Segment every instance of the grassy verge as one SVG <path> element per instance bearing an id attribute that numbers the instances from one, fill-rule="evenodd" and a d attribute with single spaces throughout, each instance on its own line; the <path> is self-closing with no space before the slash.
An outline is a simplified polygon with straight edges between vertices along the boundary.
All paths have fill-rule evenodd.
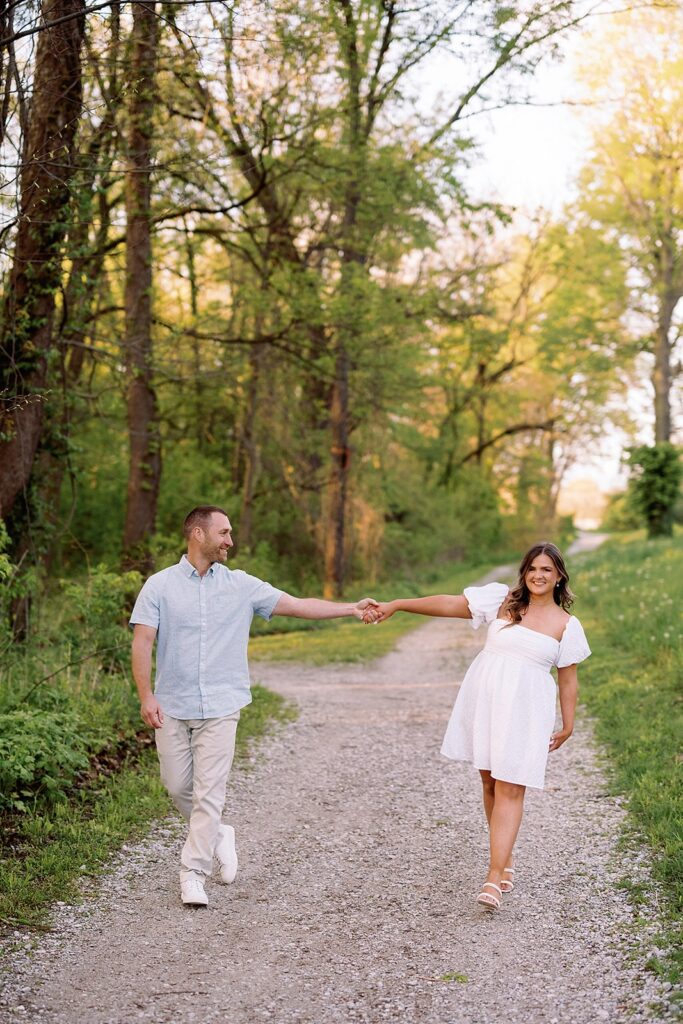
<path id="1" fill-rule="evenodd" d="M 683 723 L 683 541 L 679 538 L 667 541 L 642 541 L 614 542 L 581 560 L 577 589 L 581 598 L 578 612 L 588 632 L 594 654 L 582 669 L 582 699 L 595 719 L 598 739 L 608 748 L 614 789 L 628 796 L 628 805 L 635 830 L 649 842 L 654 854 L 654 876 L 660 884 L 661 903 L 665 917 L 664 945 L 672 951 L 663 962 L 654 957 L 650 966 L 676 985 L 683 976 L 683 759 L 681 752 Z M 642 890 L 626 878 L 634 903 L 644 902 Z"/>
<path id="2" fill-rule="evenodd" d="M 56 901 L 77 902 L 80 897 L 80 878 L 98 876 L 113 853 L 124 843 L 143 836 L 152 821 L 168 813 L 172 808 L 159 780 L 158 763 L 153 749 L 146 749 L 136 763 L 127 763 L 115 774 L 69 793 L 67 798 L 49 807 L 36 807 L 28 812 L 4 815 L 5 841 L 0 860 L 0 925 L 5 929 L 20 926 L 45 927 L 50 905 Z M 247 760 L 254 743 L 278 722 L 292 717 L 293 709 L 278 695 L 255 685 L 253 689 L 253 703 L 243 710 L 238 731 L 236 758 L 238 763 Z"/>
<path id="3" fill-rule="evenodd" d="M 268 634 L 259 633 L 250 640 L 249 651 L 250 659 L 256 661 L 294 661 L 312 664 L 323 664 L 337 662 L 364 662 L 383 656 L 391 651 L 399 638 L 411 630 L 425 623 L 426 619 L 421 616 L 399 614 L 380 626 L 365 626 L 355 620 L 329 620 L 313 629 L 303 622 L 298 630 L 290 627 L 287 632 Z M 485 565 L 460 567 L 442 579 L 419 587 L 414 584 L 397 584 L 389 590 L 384 586 L 369 592 L 378 600 L 388 600 L 395 597 L 419 596 L 437 593 L 461 593 L 464 587 L 474 582 L 493 567 L 490 563 Z"/>

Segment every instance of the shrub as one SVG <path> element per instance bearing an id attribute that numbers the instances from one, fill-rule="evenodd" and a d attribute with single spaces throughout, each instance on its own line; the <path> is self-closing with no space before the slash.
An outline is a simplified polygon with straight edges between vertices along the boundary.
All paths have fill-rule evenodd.
<path id="1" fill-rule="evenodd" d="M 126 622 L 133 598 L 141 586 L 141 576 L 138 572 L 116 573 L 108 571 L 105 566 L 100 565 L 91 572 L 85 582 L 66 582 L 63 589 L 68 605 L 68 616 L 62 628 L 62 637 L 71 647 L 73 656 L 98 651 L 106 652 L 101 664 L 109 671 L 127 667 L 129 655 L 129 638 L 127 634 Z"/>
<path id="2" fill-rule="evenodd" d="M 634 508 L 629 495 L 624 492 L 610 494 L 606 511 L 601 526 L 608 531 L 619 532 L 628 532 L 638 529 L 642 524 L 642 520 L 638 511 Z"/>
<path id="3" fill-rule="evenodd" d="M 673 532 L 674 509 L 678 496 L 683 470 L 678 449 L 668 442 L 660 442 L 652 446 L 642 446 L 631 449 L 630 458 L 632 473 L 629 483 L 629 493 L 632 504 L 645 521 L 650 538 L 661 536 L 671 536 Z"/>
<path id="4" fill-rule="evenodd" d="M 0 715 L 0 809 L 28 810 L 28 804 L 39 799 L 50 802 L 60 799 L 76 777 L 88 764 L 87 743 L 79 728 L 79 718 L 73 710 L 46 711 L 34 708 L 17 708 Z"/>

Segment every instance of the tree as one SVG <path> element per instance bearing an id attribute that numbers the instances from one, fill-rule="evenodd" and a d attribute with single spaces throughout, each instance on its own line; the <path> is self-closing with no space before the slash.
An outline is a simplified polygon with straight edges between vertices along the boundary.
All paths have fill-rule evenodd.
<path id="1" fill-rule="evenodd" d="M 445 210 L 465 202 L 459 178 L 467 139 L 459 121 L 493 98 L 502 72 L 531 71 L 551 37 L 575 23 L 578 16 L 571 2 L 502 8 L 497 3 L 454 5 L 444 2 L 421 2 L 405 8 L 391 0 L 278 0 L 272 5 L 238 2 L 225 14 L 212 11 L 224 45 L 224 75 L 220 81 L 201 52 L 187 42 L 187 24 L 175 37 L 185 56 L 177 75 L 189 93 L 191 118 L 207 126 L 224 148 L 227 165 L 220 202 L 225 221 L 212 229 L 234 245 L 238 220 L 262 254 L 266 235 L 276 272 L 266 274 L 271 287 L 280 289 L 283 323 L 289 323 L 287 342 L 311 368 L 302 381 L 297 431 L 286 449 L 308 454 L 303 491 L 323 497 L 313 516 L 325 562 L 325 589 L 328 595 L 341 592 L 347 567 L 347 518 L 353 475 L 353 437 L 365 414 L 377 408 L 387 389 L 376 369 L 378 348 L 386 371 L 390 345 L 396 352 L 413 328 L 392 317 L 397 330 L 391 344 L 381 326 L 380 306 L 391 307 L 401 291 L 395 276 L 408 251 L 432 246 Z M 411 97 L 411 75 L 441 47 L 459 48 L 469 82 L 445 114 L 424 117 Z M 183 170 L 183 179 L 196 178 L 194 170 Z"/>
<path id="2" fill-rule="evenodd" d="M 29 118 L 22 151 L 20 178 L 20 207 L 12 267 L 6 287 L 0 342 L 0 369 L 4 406 L 1 422 L 0 449 L 0 515 L 7 517 L 28 483 L 41 434 L 46 396 L 50 385 L 55 297 L 61 282 L 61 260 L 69 198 L 69 186 L 74 173 L 73 145 L 81 111 L 82 89 L 81 50 L 85 24 L 83 0 L 44 0 L 40 16 L 51 26 L 43 30 L 38 38 Z"/>
<path id="3" fill-rule="evenodd" d="M 657 443 L 671 439 L 671 388 L 679 369 L 674 358 L 681 331 L 677 312 L 683 293 L 683 12 L 678 8 L 635 10 L 616 19 L 611 28 L 598 42 L 585 75 L 594 99 L 602 99 L 610 114 L 595 130 L 593 144 L 594 156 L 581 174 L 582 205 L 588 217 L 619 243 L 631 269 L 632 296 L 630 306 L 635 330 L 644 320 L 646 349 L 653 356 L 651 378 L 654 397 L 654 432 Z"/>
<path id="4" fill-rule="evenodd" d="M 413 527 L 428 532 L 421 556 L 432 561 L 489 545 L 500 525 L 498 493 L 550 515 L 559 468 L 573 446 L 595 433 L 595 411 L 622 363 L 604 356 L 609 317 L 598 323 L 591 283 L 610 274 L 606 261 L 588 260 L 592 277 L 580 282 L 562 267 L 559 243 L 528 242 L 505 261 L 482 250 L 464 255 L 464 235 L 495 232 L 498 211 L 483 202 L 473 209 L 462 182 L 470 148 L 463 117 L 502 101 L 578 15 L 570 2 L 523 5 L 419 0 L 409 7 L 382 0 L 239 0 L 234 4 L 164 6 L 162 34 L 152 20 L 161 4 L 114 5 L 105 18 L 89 20 L 83 75 L 85 94 L 74 147 L 76 164 L 65 223 L 50 370 L 52 381 L 33 470 L 44 498 L 59 514 L 61 557 L 80 559 L 82 548 L 113 563 L 124 535 L 126 556 L 144 569 L 177 550 L 176 526 L 187 500 L 229 501 L 238 536 L 257 570 L 297 584 L 324 567 L 326 593 L 338 593 L 350 575 L 383 566 L 383 537 L 394 546 Z M 442 49 L 459 68 L 458 86 L 428 110 L 418 95 L 421 71 Z M 16 137 L 20 105 L 13 89 L 7 146 Z M 560 302 L 561 274 L 576 283 Z"/>
<path id="5" fill-rule="evenodd" d="M 126 513 L 123 542 L 125 567 L 149 571 L 153 567 L 149 545 L 154 530 L 161 471 L 161 446 L 156 395 L 153 384 L 152 329 L 152 283 L 151 188 L 153 145 L 153 120 L 156 86 L 156 61 L 158 21 L 154 2 L 136 2 L 133 8 L 131 83 L 129 97 L 129 131 L 126 182 L 126 213 L 127 217 L 125 302 L 126 322 L 125 342 L 127 387 L 127 409 L 130 455 Z"/>
<path id="6" fill-rule="evenodd" d="M 557 496 L 563 473 L 586 444 L 599 446 L 608 420 L 626 427 L 622 397 L 632 370 L 634 348 L 628 346 L 620 319 L 626 297 L 625 275 L 617 250 L 598 233 L 568 215 L 565 222 L 554 223 L 542 218 L 505 244 L 494 241 L 485 246 L 476 236 L 471 250 L 469 274 L 464 272 L 465 260 L 460 253 L 458 277 L 448 265 L 434 277 L 440 292 L 436 328 L 438 341 L 430 371 L 430 388 L 438 397 L 431 405 L 439 426 L 439 438 L 429 446 L 433 474 L 443 486 L 456 488 L 467 466 L 477 465 L 492 480 L 495 491 L 504 493 L 523 535 L 540 527 L 554 528 Z"/>

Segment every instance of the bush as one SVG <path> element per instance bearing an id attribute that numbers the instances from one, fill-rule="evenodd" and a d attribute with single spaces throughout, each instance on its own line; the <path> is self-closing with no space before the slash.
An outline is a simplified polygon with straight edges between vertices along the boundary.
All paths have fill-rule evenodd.
<path id="1" fill-rule="evenodd" d="M 69 613 L 62 630 L 62 637 L 70 646 L 73 657 L 101 650 L 105 656 L 100 661 L 107 671 L 128 668 L 130 640 L 126 625 L 133 598 L 141 587 L 142 579 L 138 572 L 117 573 L 109 572 L 102 564 L 90 573 L 85 582 L 66 582 L 63 587 Z"/>
<path id="2" fill-rule="evenodd" d="M 671 536 L 673 532 L 674 508 L 678 497 L 683 470 L 678 449 L 668 442 L 660 442 L 652 446 L 642 446 L 632 449 L 630 453 L 630 464 L 632 468 L 632 475 L 629 484 L 629 494 L 632 505 L 641 516 L 647 526 L 649 537 Z"/>
<path id="3" fill-rule="evenodd" d="M 629 495 L 625 492 L 610 494 L 608 505 L 601 526 L 611 532 L 631 532 L 641 527 L 642 523 L 641 516 L 633 506 Z"/>
<path id="4" fill-rule="evenodd" d="M 28 804 L 36 801 L 53 802 L 63 797 L 68 787 L 72 785 L 79 771 L 83 770 L 88 766 L 87 741 L 80 731 L 78 715 L 72 710 L 45 711 L 33 708 L 17 708 L 0 715 L 0 809 L 28 810 Z"/>
<path id="5" fill-rule="evenodd" d="M 389 579 L 420 577 L 435 580 L 443 573 L 443 566 L 464 561 L 471 564 L 488 559 L 501 543 L 502 521 L 495 492 L 489 480 L 476 467 L 463 470 L 451 487 L 426 485 L 423 473 L 416 470 L 414 475 L 404 474 L 400 487 L 391 495 L 384 526 L 382 578 Z"/>

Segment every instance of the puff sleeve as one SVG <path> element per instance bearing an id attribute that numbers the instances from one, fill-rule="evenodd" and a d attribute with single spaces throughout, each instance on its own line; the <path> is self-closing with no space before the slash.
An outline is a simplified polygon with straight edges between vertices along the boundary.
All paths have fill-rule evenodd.
<path id="1" fill-rule="evenodd" d="M 468 604 L 472 617 L 471 623 L 473 629 L 477 629 L 483 624 L 488 624 L 494 620 L 501 605 L 509 593 L 509 587 L 501 583 L 494 582 L 483 586 L 467 587 L 463 592 Z"/>
<path id="2" fill-rule="evenodd" d="M 580 663 L 590 656 L 591 652 L 583 629 L 579 620 L 572 616 L 568 622 L 561 641 L 558 654 L 557 667 L 561 668 Z"/>

